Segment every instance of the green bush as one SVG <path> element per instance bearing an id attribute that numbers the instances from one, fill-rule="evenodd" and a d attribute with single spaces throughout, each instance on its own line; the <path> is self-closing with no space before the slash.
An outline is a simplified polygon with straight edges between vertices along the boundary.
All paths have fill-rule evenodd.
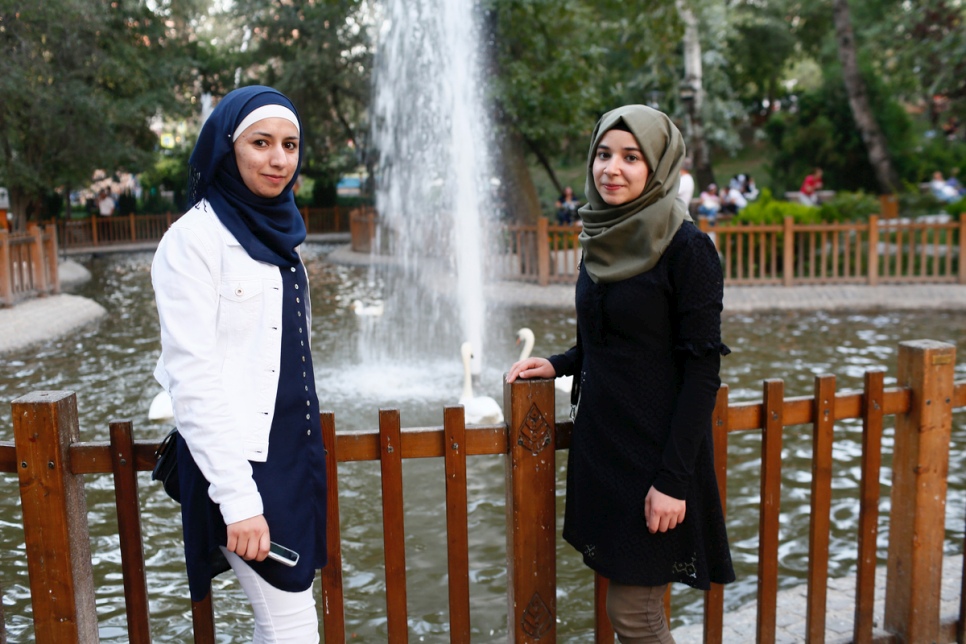
<path id="1" fill-rule="evenodd" d="M 949 212 L 950 205 L 936 198 L 930 191 L 922 192 L 917 185 L 909 185 L 908 191 L 899 195 L 899 214 L 903 217 L 915 217 L 919 216 L 939 213 L 944 211 Z"/>
<path id="2" fill-rule="evenodd" d="M 964 197 L 956 202 L 949 204 L 945 207 L 946 212 L 955 218 L 957 218 L 962 213 L 966 213 L 966 197 Z"/>
<path id="3" fill-rule="evenodd" d="M 861 191 L 856 192 L 838 191 L 834 197 L 821 205 L 819 209 L 822 221 L 827 222 L 860 221 L 868 220 L 869 215 L 880 214 L 881 207 L 878 198 Z"/>
<path id="4" fill-rule="evenodd" d="M 820 208 L 809 206 L 796 202 L 775 200 L 769 189 L 764 188 L 757 200 L 751 202 L 735 216 L 734 221 L 749 224 L 781 224 L 786 217 L 792 217 L 796 223 L 819 223 L 823 221 Z"/>

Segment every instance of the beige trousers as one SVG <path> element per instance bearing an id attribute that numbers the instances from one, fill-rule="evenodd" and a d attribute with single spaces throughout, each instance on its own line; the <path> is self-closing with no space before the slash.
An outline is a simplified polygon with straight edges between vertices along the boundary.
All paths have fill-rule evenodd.
<path id="1" fill-rule="evenodd" d="M 674 640 L 670 633 L 665 617 L 663 599 L 668 585 L 654 586 L 633 586 L 618 584 L 610 580 L 608 588 L 606 602 L 606 610 L 620 642 L 624 644 L 674 644 Z"/>

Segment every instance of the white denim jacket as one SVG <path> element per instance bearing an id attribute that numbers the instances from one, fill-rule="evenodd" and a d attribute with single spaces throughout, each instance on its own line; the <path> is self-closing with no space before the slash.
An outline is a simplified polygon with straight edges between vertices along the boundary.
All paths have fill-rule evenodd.
<path id="1" fill-rule="evenodd" d="M 282 282 L 278 267 L 252 258 L 216 216 L 211 205 L 204 199 L 171 226 L 159 244 L 152 266 L 152 278 L 160 320 L 162 351 L 154 376 L 170 394 L 176 423 L 202 473 L 210 483 L 209 497 L 219 505 L 226 525 L 264 513 L 262 501 L 252 476 L 250 461 L 266 461 L 279 377 L 281 345 Z M 306 316 L 312 310 L 306 301 Z"/>

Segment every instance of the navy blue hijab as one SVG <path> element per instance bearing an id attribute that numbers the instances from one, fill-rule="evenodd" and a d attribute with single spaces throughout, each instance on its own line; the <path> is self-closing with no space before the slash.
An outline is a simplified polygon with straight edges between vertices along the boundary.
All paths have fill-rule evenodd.
<path id="1" fill-rule="evenodd" d="M 266 86 L 249 86 L 232 91 L 221 100 L 204 124 L 189 161 L 191 172 L 189 198 L 192 206 L 204 198 L 209 201 L 219 219 L 253 259 L 283 267 L 293 267 L 300 261 L 295 248 L 305 239 L 306 229 L 292 190 L 300 172 L 303 150 L 302 126 L 299 118 L 299 163 L 290 181 L 276 198 L 263 198 L 252 193 L 244 183 L 237 165 L 233 147 L 233 134 L 245 117 L 259 107 L 276 104 L 289 108 L 298 119 L 298 113 L 290 100 L 278 91 Z"/>

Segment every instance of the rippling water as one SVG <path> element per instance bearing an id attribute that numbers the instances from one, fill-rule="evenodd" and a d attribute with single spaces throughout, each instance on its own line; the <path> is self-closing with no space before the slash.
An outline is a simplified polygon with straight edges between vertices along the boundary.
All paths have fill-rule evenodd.
<path id="1" fill-rule="evenodd" d="M 149 276 L 151 253 L 82 258 L 94 278 L 77 292 L 103 304 L 110 314 L 90 328 L 42 346 L 0 357 L 0 397 L 7 412 L 0 415 L 0 440 L 13 440 L 8 402 L 35 389 L 77 391 L 82 440 L 107 440 L 110 420 L 132 419 L 137 439 L 159 439 L 168 428 L 147 421 L 147 409 L 158 388 L 151 374 L 159 351 L 158 326 Z M 961 313 L 868 313 L 773 313 L 726 315 L 722 332 L 733 353 L 722 361 L 722 380 L 730 386 L 732 400 L 760 400 L 763 379 L 783 377 L 787 396 L 812 395 L 816 374 L 835 373 L 839 390 L 860 389 L 866 368 L 885 368 L 887 386 L 894 386 L 898 342 L 926 338 L 962 345 L 966 336 Z M 452 361 L 360 364 L 365 326 L 381 320 L 357 318 L 347 307 L 355 299 L 366 301 L 383 297 L 383 285 L 365 269 L 325 263 L 326 246 L 309 246 L 307 254 L 314 310 L 313 344 L 321 406 L 335 411 L 338 430 L 376 427 L 379 408 L 400 408 L 403 427 L 441 425 L 443 405 L 456 403 L 461 388 L 462 370 L 456 346 Z M 351 463 L 339 467 L 348 637 L 363 641 L 384 641 L 386 630 L 379 473 L 376 463 Z M 441 460 L 408 461 L 404 466 L 409 622 L 414 641 L 448 641 L 445 569 L 445 535 L 440 526 L 445 507 Z M 468 481 L 473 642 L 506 641 L 506 594 L 503 458 L 470 457 Z M 180 548 L 180 525 L 177 508 L 145 473 L 140 475 L 143 530 L 153 638 L 159 642 L 188 642 L 191 620 Z M 729 439 L 728 527 L 739 580 L 725 590 L 726 609 L 754 600 L 756 590 L 760 433 L 740 432 Z M 109 475 L 87 478 L 89 514 L 101 641 L 127 642 L 116 519 Z M 811 442 L 810 427 L 798 426 L 784 431 L 780 564 L 783 587 L 801 583 L 807 569 Z M 490 308 L 485 341 L 489 351 L 477 392 L 502 399 L 501 374 L 516 357 L 515 330 L 525 324 L 536 331 L 535 355 L 553 354 L 571 345 L 575 321 L 571 312 L 521 308 Z M 33 633 L 16 475 L 0 475 L 7 492 L 0 496 L 0 576 L 9 643 L 33 641 Z M 842 422 L 835 430 L 830 576 L 846 576 L 854 571 L 861 435 L 859 422 Z M 586 642 L 592 627 L 592 578 L 576 553 L 561 540 L 558 547 L 558 642 Z M 947 554 L 962 552 L 966 474 L 956 466 L 966 455 L 966 413 L 955 414 L 947 515 Z M 231 575 L 214 580 L 216 621 L 220 642 L 241 641 L 251 633 L 251 617 Z M 884 437 L 879 543 L 880 563 L 886 555 L 892 425 Z M 673 626 L 701 620 L 701 593 L 675 588 Z M 558 454 L 558 510 L 563 506 L 564 454 Z M 960 356 L 956 379 L 966 378 L 966 359 Z M 568 400 L 558 396 L 558 415 L 569 413 Z"/>

